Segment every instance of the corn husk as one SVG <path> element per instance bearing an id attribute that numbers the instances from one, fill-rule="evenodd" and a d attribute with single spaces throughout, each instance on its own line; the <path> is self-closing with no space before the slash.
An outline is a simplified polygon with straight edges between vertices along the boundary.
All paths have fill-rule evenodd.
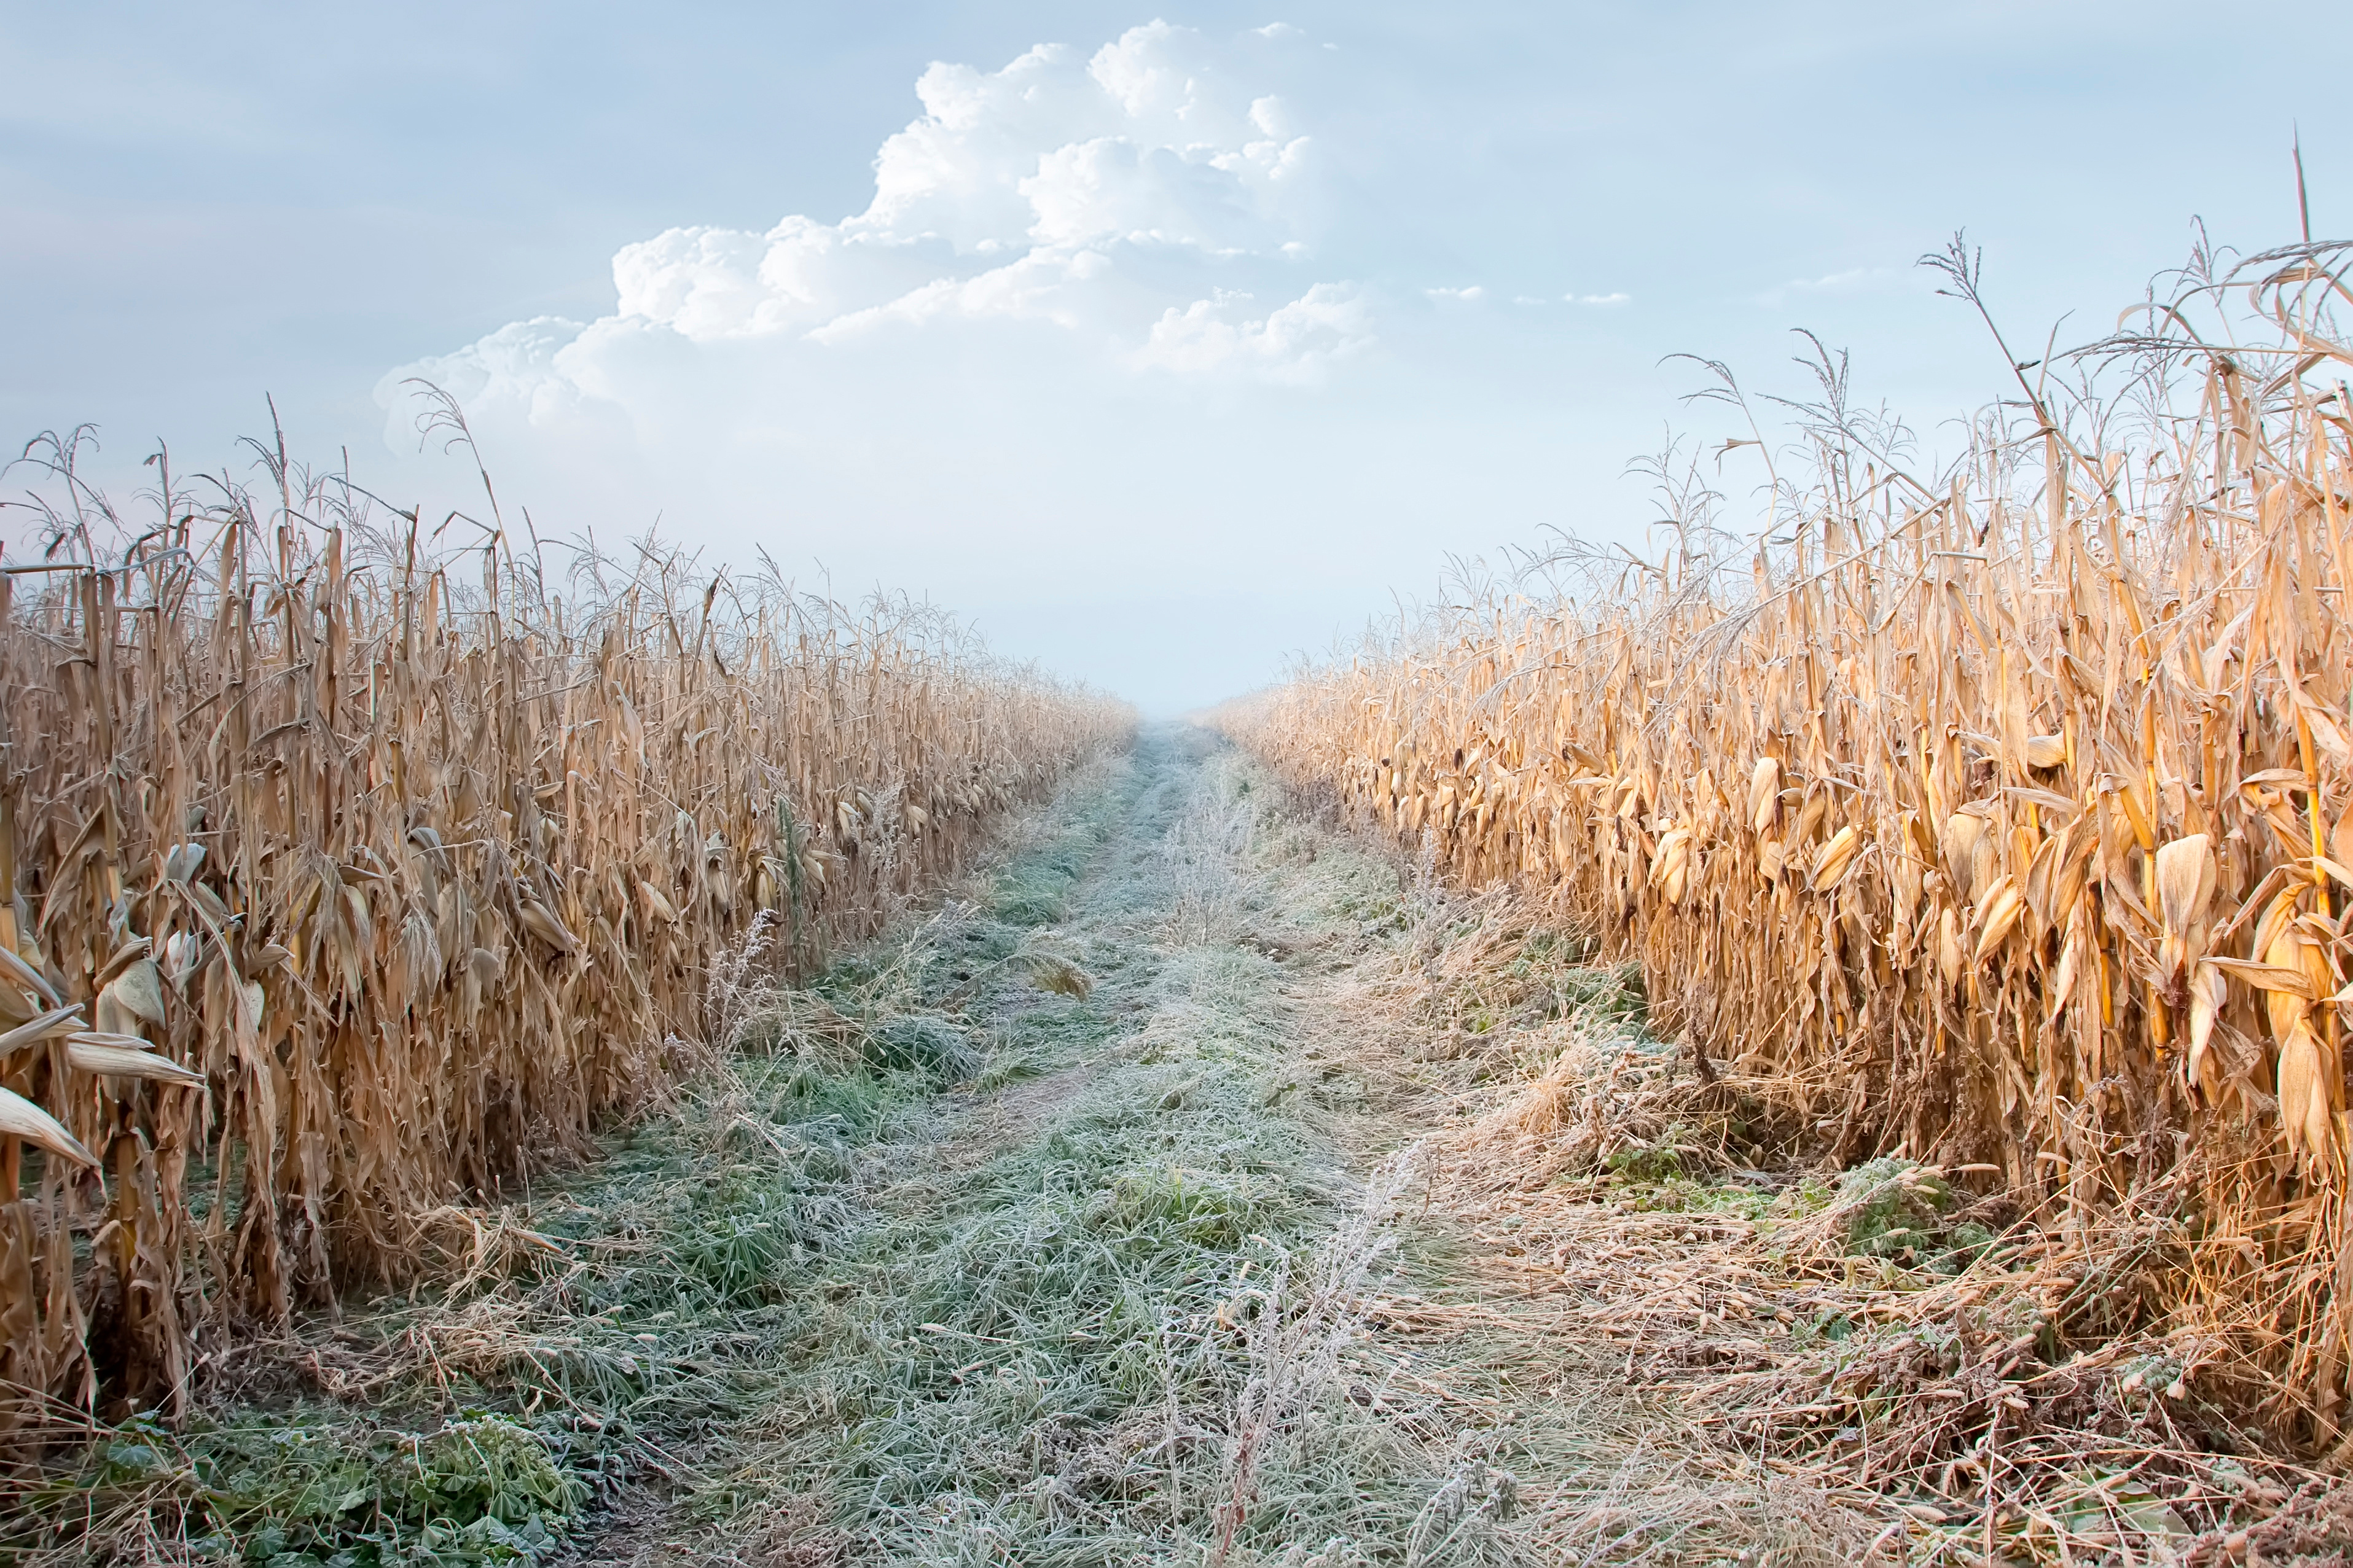
<path id="1" fill-rule="evenodd" d="M 1758 760 L 1752 769 L 1746 803 L 1747 816 L 1754 831 L 1761 835 L 1769 830 L 1778 814 L 1781 774 L 1780 764 L 1777 758 L 1767 756 Z"/>
<path id="2" fill-rule="evenodd" d="M 1816 892 L 1827 891 L 1835 887 L 1844 879 L 1863 842 L 1860 828 L 1851 825 L 1840 829 L 1825 845 L 1816 858 L 1810 883 Z"/>

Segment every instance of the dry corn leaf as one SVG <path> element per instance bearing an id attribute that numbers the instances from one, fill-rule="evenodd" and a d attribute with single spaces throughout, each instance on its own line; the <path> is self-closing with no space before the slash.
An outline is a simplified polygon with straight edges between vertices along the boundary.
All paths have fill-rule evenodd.
<path id="1" fill-rule="evenodd" d="M 2208 956 L 2200 963 L 2263 991 L 2290 995 L 2310 1000 L 2314 999 L 2310 978 L 2299 963 L 2293 967 L 2266 962 Z"/>
<path id="2" fill-rule="evenodd" d="M 534 900 L 526 898 L 518 900 L 518 910 L 521 922 L 531 934 L 559 952 L 570 953 L 577 947 L 577 939 L 544 905 Z"/>
<path id="3" fill-rule="evenodd" d="M 84 1167 L 95 1168 L 100 1164 L 90 1152 L 46 1110 L 13 1091 L 0 1087 L 0 1134 L 27 1142 Z"/>
<path id="4" fill-rule="evenodd" d="M 142 1045 L 120 1044 L 120 1036 L 106 1040 L 88 1034 L 69 1037 L 66 1049 L 69 1064 L 84 1073 L 202 1086 L 206 1080 L 204 1075 L 153 1053 Z"/>
<path id="5" fill-rule="evenodd" d="M 679 912 L 670 900 L 649 882 L 639 878 L 636 882 L 637 889 L 649 917 L 665 924 L 676 924 L 679 919 Z"/>
<path id="6" fill-rule="evenodd" d="M 46 978 L 21 956 L 8 948 L 5 943 L 0 943 L 0 973 L 32 992 L 53 1008 L 62 1005 L 62 999 Z"/>
<path id="7" fill-rule="evenodd" d="M 0 1053 L 6 1053 L 25 1046 L 72 1033 L 84 1027 L 79 1005 L 56 1008 L 0 1035 Z"/>

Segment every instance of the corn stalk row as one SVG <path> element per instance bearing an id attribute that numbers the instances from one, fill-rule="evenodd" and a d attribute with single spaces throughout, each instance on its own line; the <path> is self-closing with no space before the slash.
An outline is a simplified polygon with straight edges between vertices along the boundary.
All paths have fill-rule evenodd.
<path id="1" fill-rule="evenodd" d="M 1599 552 L 1558 552 L 1540 565 L 1581 567 L 1580 587 L 1429 616 L 1354 657 L 1225 711 L 1222 723 L 1303 788 L 1338 797 L 1470 885 L 1511 880 L 1550 892 L 1618 958 L 1640 962 L 1657 1015 L 1699 1054 L 1698 1067 L 1803 1118 L 1841 1161 L 1898 1153 L 1999 1185 L 2060 1252 L 2120 1283 L 2079 1308 L 2073 1333 L 2220 1332 L 2258 1373 L 2265 1413 L 2300 1444 L 2343 1441 L 2353 1307 L 2343 1014 L 2353 995 L 2353 628 L 2348 610 L 2353 352 L 2331 324 L 2350 247 L 2295 247 L 2226 268 L 2206 258 L 2067 366 L 2077 380 L 2020 373 L 2018 395 L 1980 419 L 1962 459 L 1933 479 L 1909 472 L 1900 432 L 1852 410 L 1839 360 L 1820 358 L 1821 401 L 1801 406 L 1803 486 L 1776 479 L 1770 525 L 1742 542 L 1714 532 L 1710 497 L 1687 471 L 1663 557 L 1599 574 Z M 1958 249 L 1938 261 L 1962 299 L 1978 300 L 1974 262 Z"/>
<path id="2" fill-rule="evenodd" d="M 280 459 L 272 508 L 233 488 L 201 508 L 170 488 L 164 519 L 112 560 L 100 553 L 69 442 L 53 447 L 52 558 L 0 574 L 0 1426 L 25 1436 L 88 1416 L 183 1405 L 205 1336 L 324 1302 L 338 1287 L 407 1278 L 428 1221 L 588 1144 L 599 1123 L 657 1095 L 710 1021 L 712 960 L 751 945 L 801 969 L 968 859 L 997 816 L 1127 730 L 1126 709 L 992 660 L 934 611 L 881 601 L 858 612 L 785 588 L 703 577 L 647 548 L 626 572 L 585 555 L 565 598 L 541 563 L 493 535 L 481 549 L 430 559 L 412 518 L 383 535 L 348 488 L 302 483 Z"/>

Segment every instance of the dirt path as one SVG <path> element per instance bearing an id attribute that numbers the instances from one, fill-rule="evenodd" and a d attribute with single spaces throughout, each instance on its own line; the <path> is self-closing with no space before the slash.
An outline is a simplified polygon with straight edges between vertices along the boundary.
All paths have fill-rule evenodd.
<path id="1" fill-rule="evenodd" d="M 741 1334 L 742 1309 L 682 1313 L 656 1339 L 720 1340 L 731 1317 L 744 1352 L 721 1372 L 720 1417 L 693 1429 L 664 1416 L 663 1454 L 617 1489 L 607 1528 L 580 1543 L 584 1561 L 1250 1562 L 1303 1546 L 1319 1562 L 1394 1558 L 1413 1539 L 1423 1562 L 1461 1558 L 1429 1510 L 1458 1469 L 1455 1434 L 1432 1394 L 1366 1354 L 1367 1283 L 1396 1273 L 1396 1242 L 1363 1189 L 1377 1156 L 1344 1139 L 1332 1070 L 1300 1059 L 1303 1016 L 1339 955 L 1398 908 L 1396 870 L 1369 858 L 1324 860 L 1314 911 L 1258 871 L 1264 788 L 1204 735 L 1154 734 L 1131 760 L 1068 796 L 970 897 L 827 981 L 831 1005 L 881 1038 L 970 1057 L 934 1079 L 978 1069 L 944 1090 L 898 1082 L 895 1103 L 843 1142 L 849 1165 L 832 1188 L 789 1200 L 839 1207 L 839 1230 L 789 1271 L 756 1345 Z M 786 1148 L 812 1142 L 813 1105 L 777 1096 L 768 1076 L 744 1068 L 731 1121 L 762 1123 L 761 1142 Z M 774 1008 L 806 1069 L 861 1079 L 823 1061 L 801 998 Z M 1504 1521 L 1502 1494 L 1465 1495 L 1472 1534 Z M 607 1208 L 599 1227 L 675 1240 L 677 1223 L 614 1226 Z M 744 1007 L 754 1036 L 765 1003 Z"/>
<path id="2" fill-rule="evenodd" d="M 1420 1563 L 1563 1560 L 1826 1560 L 1843 1535 L 1712 1451 L 1697 1471 L 1612 1362 L 1557 1338 L 1558 1319 L 1461 1217 L 1434 1205 L 1428 1170 L 1468 1101 L 1439 1029 L 1384 1011 L 1379 988 L 1434 908 L 1392 862 L 1291 815 L 1251 767 L 1205 734 L 1151 734 L 1130 763 L 1069 800 L 976 899 L 835 981 L 888 1033 L 946 1018 L 982 1053 L 980 1071 L 864 1142 L 845 1197 L 856 1216 L 745 1374 L 737 1416 L 712 1428 L 644 1522 L 588 1543 L 588 1561 Z"/>

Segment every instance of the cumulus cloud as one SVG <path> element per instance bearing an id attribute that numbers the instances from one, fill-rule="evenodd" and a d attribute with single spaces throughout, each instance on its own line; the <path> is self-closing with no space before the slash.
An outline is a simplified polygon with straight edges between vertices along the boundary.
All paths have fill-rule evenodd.
<path id="1" fill-rule="evenodd" d="M 1209 374 L 1245 366 L 1280 381 L 1318 381 L 1334 363 L 1360 352 L 1374 341 L 1366 298 L 1351 285 L 1317 284 L 1301 298 L 1256 319 L 1249 319 L 1250 296 L 1236 293 L 1165 311 L 1134 359 L 1138 365 L 1184 374 Z"/>
<path id="2" fill-rule="evenodd" d="M 1562 296 L 1564 302 L 1579 305 L 1598 307 L 1618 307 L 1630 302 L 1631 296 L 1625 292 L 1619 291 L 1604 294 L 1593 294 L 1582 295 L 1572 293 Z"/>
<path id="3" fill-rule="evenodd" d="M 641 417 L 660 389 L 642 377 L 647 364 L 673 365 L 680 344 L 711 349 L 734 366 L 745 353 L 773 353 L 776 372 L 802 380 L 841 372 L 839 357 L 973 329 L 1029 331 L 1120 374 L 1307 384 L 1376 340 L 1370 294 L 1343 276 L 1318 276 L 1328 185 L 1318 147 L 1290 100 L 1267 82 L 1304 35 L 1280 23 L 1222 44 L 1191 29 L 1155 21 L 1087 55 L 1060 44 L 1036 47 L 997 71 L 935 63 L 915 83 L 923 114 L 881 144 L 869 206 L 835 223 L 793 215 L 763 232 L 712 226 L 679 227 L 622 248 L 614 258 L 615 311 L 588 324 L 545 318 L 513 324 L 461 349 L 393 371 L 377 388 L 396 432 L 407 428 L 401 381 L 421 375 L 448 387 L 470 408 L 491 404 L 541 425 L 575 419 L 598 400 Z"/>

